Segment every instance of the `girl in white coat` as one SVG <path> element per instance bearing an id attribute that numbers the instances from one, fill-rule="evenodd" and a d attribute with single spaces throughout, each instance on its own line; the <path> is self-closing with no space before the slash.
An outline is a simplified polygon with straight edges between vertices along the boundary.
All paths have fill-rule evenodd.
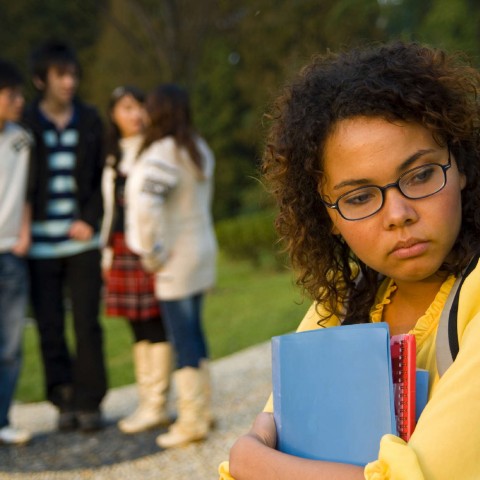
<path id="1" fill-rule="evenodd" d="M 152 92 L 147 99 L 146 106 L 150 121 L 138 159 L 127 183 L 127 200 L 132 199 L 131 207 L 127 211 L 127 224 L 131 230 L 139 231 L 138 239 L 131 239 L 129 246 L 141 257 L 144 267 L 155 273 L 155 286 L 168 334 L 176 353 L 177 363 L 174 378 L 176 386 L 178 418 L 168 431 L 157 438 L 159 446 L 166 448 L 205 438 L 211 425 L 209 402 L 209 379 L 206 365 L 207 347 L 202 327 L 201 311 L 204 294 L 214 285 L 217 246 L 211 214 L 211 207 L 213 187 L 214 156 L 204 140 L 195 132 L 191 120 L 189 101 L 186 91 L 175 85 L 162 85 Z"/>

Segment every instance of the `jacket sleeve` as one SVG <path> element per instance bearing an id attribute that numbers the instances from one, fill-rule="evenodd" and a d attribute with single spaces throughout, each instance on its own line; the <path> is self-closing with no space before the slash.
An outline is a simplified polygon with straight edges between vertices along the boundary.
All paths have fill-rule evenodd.
<path id="1" fill-rule="evenodd" d="M 115 201 L 114 197 L 115 191 L 114 183 L 116 174 L 114 169 L 110 166 L 106 165 L 102 173 L 101 186 L 103 202 L 103 215 L 100 232 L 101 246 L 105 247 L 109 246 L 112 227 L 114 217 Z"/>
<path id="2" fill-rule="evenodd" d="M 35 197 L 35 193 L 38 180 L 38 165 L 36 161 L 37 155 L 37 143 L 32 134 L 32 138 L 29 155 L 29 163 L 27 185 L 26 196 L 28 204 L 33 204 Z"/>
<path id="3" fill-rule="evenodd" d="M 154 272 L 160 270 L 170 254 L 171 247 L 168 234 L 168 215 L 166 203 L 171 191 L 177 186 L 179 179 L 179 172 L 175 162 L 175 147 L 172 142 L 163 142 L 149 149 L 141 160 L 142 173 L 139 182 L 138 208 L 136 209 L 138 217 L 137 222 L 141 250 L 140 254 L 143 266 L 147 271 Z"/>
<path id="4" fill-rule="evenodd" d="M 88 130 L 83 133 L 84 137 L 81 141 L 86 143 L 82 147 L 82 152 L 87 158 L 76 160 L 81 162 L 79 168 L 84 168 L 89 170 L 78 173 L 81 182 L 87 181 L 89 184 L 89 189 L 84 185 L 80 185 L 80 192 L 85 191 L 85 197 L 80 198 L 80 219 L 92 226 L 95 231 L 99 229 L 103 211 L 103 206 L 101 186 L 101 181 L 104 164 L 104 148 L 103 125 L 99 116 L 94 109 L 89 113 L 92 117 L 89 123 Z"/>

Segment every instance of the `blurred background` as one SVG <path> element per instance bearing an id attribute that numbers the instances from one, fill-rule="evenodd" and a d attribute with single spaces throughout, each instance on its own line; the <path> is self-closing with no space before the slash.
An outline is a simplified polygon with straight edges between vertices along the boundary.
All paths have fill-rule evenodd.
<path id="1" fill-rule="evenodd" d="M 416 40 L 455 51 L 462 50 L 477 67 L 480 63 L 480 0 L 13 0 L 0 2 L 0 55 L 15 62 L 28 78 L 28 56 L 34 45 L 52 38 L 68 41 L 77 51 L 83 68 L 79 94 L 105 114 L 109 93 L 120 84 L 133 84 L 147 90 L 162 82 L 177 82 L 188 88 L 192 97 L 196 125 L 213 149 L 217 159 L 214 217 L 221 250 L 218 287 L 206 304 L 206 327 L 214 359 L 296 327 L 308 305 L 295 288 L 284 257 L 274 254 L 279 250 L 273 226 L 275 211 L 257 172 L 268 122 L 263 115 L 281 88 L 314 53 L 376 41 L 395 39 Z M 132 382 L 129 348 L 129 332 L 122 322 L 104 320 L 111 386 Z M 26 359 L 18 396 L 26 400 L 42 399 L 36 335 L 33 328 L 26 335 Z M 26 87 L 27 101 L 35 94 L 28 81 Z"/>
<path id="2" fill-rule="evenodd" d="M 272 98 L 286 80 L 305 63 L 313 53 L 366 42 L 397 38 L 418 40 L 446 48 L 463 50 L 478 64 L 480 48 L 480 2 L 476 0 L 17 0 L 0 2 L 0 35 L 1 55 L 13 61 L 27 74 L 29 50 L 39 42 L 51 37 L 67 40 L 78 50 L 83 69 L 80 95 L 104 112 L 109 94 L 119 84 L 130 83 L 148 89 L 163 81 L 176 81 L 190 90 L 193 99 L 196 124 L 215 152 L 218 160 L 215 218 L 219 220 L 265 208 L 261 185 L 254 179 L 266 126 L 262 116 Z"/>

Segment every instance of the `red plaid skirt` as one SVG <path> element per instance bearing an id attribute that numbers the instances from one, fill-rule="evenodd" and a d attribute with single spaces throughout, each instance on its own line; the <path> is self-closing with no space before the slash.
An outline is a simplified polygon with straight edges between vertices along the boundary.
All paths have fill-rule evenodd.
<path id="1" fill-rule="evenodd" d="M 159 303 L 154 294 L 154 276 L 144 271 L 141 265 L 140 258 L 126 246 L 124 234 L 116 232 L 113 236 L 113 260 L 111 268 L 107 276 L 105 294 L 105 313 L 109 316 L 118 316 L 125 317 L 132 321 L 140 321 L 151 320 L 160 317 Z"/>

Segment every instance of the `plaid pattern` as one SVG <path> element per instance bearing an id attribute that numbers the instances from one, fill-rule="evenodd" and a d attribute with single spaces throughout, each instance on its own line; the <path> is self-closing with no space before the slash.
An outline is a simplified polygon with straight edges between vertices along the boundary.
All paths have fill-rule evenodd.
<path id="1" fill-rule="evenodd" d="M 105 305 L 106 315 L 125 317 L 132 321 L 140 321 L 151 320 L 160 317 L 159 303 L 154 294 L 154 275 L 145 272 L 142 268 L 139 257 L 128 249 L 123 233 L 115 233 L 112 240 L 113 254 L 112 266 L 107 276 L 106 283 Z"/>

